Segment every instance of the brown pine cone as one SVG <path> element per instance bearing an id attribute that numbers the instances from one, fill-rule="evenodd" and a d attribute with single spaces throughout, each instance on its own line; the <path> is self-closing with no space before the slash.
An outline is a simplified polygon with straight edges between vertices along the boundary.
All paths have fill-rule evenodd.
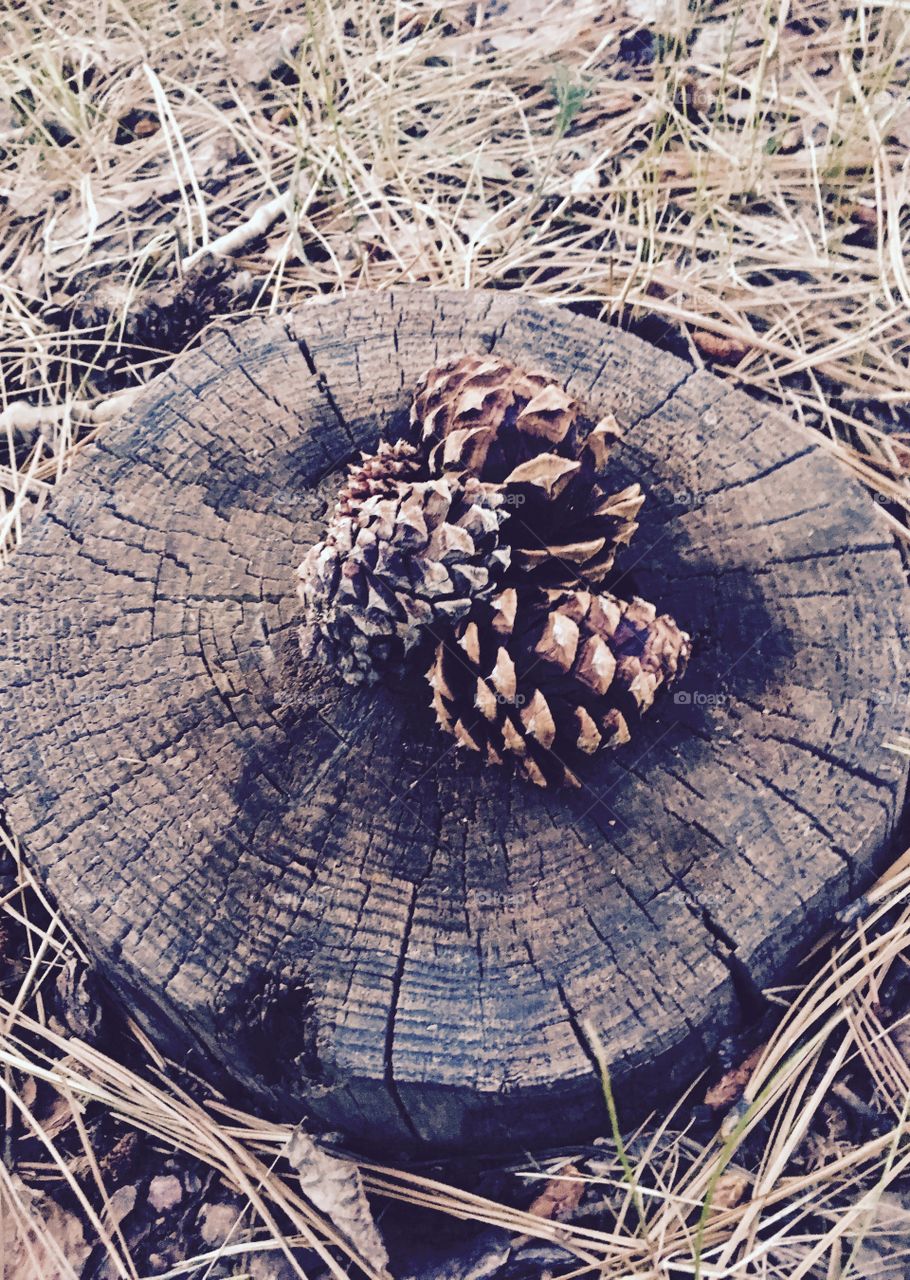
<path id="1" fill-rule="evenodd" d="M 629 720 L 649 708 L 659 687 L 682 674 L 690 651 L 689 638 L 667 615 L 657 616 L 655 608 L 641 598 L 626 602 L 606 593 L 507 587 L 458 623 L 451 638 L 439 643 L 427 677 L 433 691 L 432 703 L 439 725 L 467 749 L 481 752 L 490 763 L 499 764 L 512 755 L 522 773 L 539 786 L 580 785 L 572 768 L 586 755 L 629 741 Z"/>
<path id="2" fill-rule="evenodd" d="M 631 540 L 643 496 L 637 483 L 613 494 L 603 483 L 610 446 L 619 438 L 618 426 L 612 416 L 595 423 L 578 402 L 543 373 L 527 373 L 498 358 L 465 355 L 429 371 L 420 381 L 411 412 L 411 438 L 420 438 L 431 474 L 468 473 L 502 488 L 512 515 L 503 536 L 512 550 L 512 569 L 542 587 L 575 586 L 581 581 L 597 587 L 612 567 L 617 548 Z"/>
<path id="3" fill-rule="evenodd" d="M 373 683 L 382 671 L 393 670 L 433 624 L 449 627 L 469 611 L 474 603 L 495 592 L 499 577 L 509 562 L 509 549 L 500 545 L 499 528 L 508 515 L 500 494 L 488 492 L 476 478 L 443 477 L 432 481 L 409 482 L 392 475 L 381 479 L 366 466 L 359 467 L 357 480 L 351 480 L 323 539 L 312 547 L 297 570 L 304 620 L 299 633 L 304 657 L 315 657 L 334 666 L 349 683 Z"/>
<path id="4" fill-rule="evenodd" d="M 360 461 L 350 467 L 347 479 L 337 496 L 334 512 L 336 516 L 350 515 L 357 505 L 375 494 L 387 496 L 395 492 L 400 482 L 427 478 L 419 450 L 402 439 L 394 444 L 381 440 L 375 454 L 362 453 Z"/>

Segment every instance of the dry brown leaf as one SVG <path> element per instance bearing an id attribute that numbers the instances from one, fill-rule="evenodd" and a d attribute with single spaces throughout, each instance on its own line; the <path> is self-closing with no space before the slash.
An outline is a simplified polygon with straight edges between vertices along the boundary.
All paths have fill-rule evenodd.
<path id="1" fill-rule="evenodd" d="M 865 226 L 872 227 L 876 227 L 878 223 L 878 213 L 875 207 L 861 204 L 855 204 L 850 211 L 850 218 L 852 222 Z"/>
<path id="2" fill-rule="evenodd" d="M 323 1149 L 306 1133 L 297 1128 L 292 1136 L 285 1151 L 286 1157 L 297 1173 L 303 1192 L 316 1208 L 327 1216 L 335 1226 L 364 1258 L 369 1259 L 375 1270 L 382 1274 L 388 1274 L 389 1260 L 385 1245 L 374 1221 L 358 1165 L 331 1155 Z"/>
<path id="3" fill-rule="evenodd" d="M 172 165 L 165 163 L 157 177 L 110 185 L 102 194 L 94 192 L 88 180 L 83 183 L 79 194 L 61 211 L 56 210 L 50 215 L 45 231 L 45 264 L 51 272 L 62 272 L 87 256 L 95 243 L 107 236 L 128 217 L 129 213 L 151 199 L 164 200 L 177 188 L 177 178 Z"/>
<path id="4" fill-rule="evenodd" d="M 499 52 L 514 55 L 531 54 L 539 57 L 540 50 L 545 49 L 551 54 L 554 50 L 568 46 L 576 49 L 596 39 L 595 26 L 590 12 L 574 12 L 574 6 L 566 0 L 556 6 L 549 0 L 511 0 L 496 15 L 485 34 L 490 45 Z M 664 0 L 653 0 L 658 4 Z"/>
<path id="5" fill-rule="evenodd" d="M 46 243 L 47 261 L 51 270 L 62 271 L 85 257 L 98 233 L 99 229 L 121 212 L 121 204 L 110 196 L 96 197 L 89 181 L 84 181 L 80 199 L 61 213 L 52 215 L 46 231 Z"/>
<path id="6" fill-rule="evenodd" d="M 362 217 L 357 223 L 357 235 L 361 243 L 369 247 L 371 257 L 378 253 L 391 255 L 408 269 L 418 266 L 429 268 L 435 260 L 434 254 L 438 239 L 428 226 L 405 219 L 394 219 L 384 210 L 367 217 Z"/>
<path id="7" fill-rule="evenodd" d="M 677 0 L 627 0 L 624 9 L 627 17 L 637 22 L 657 26 L 668 29 L 673 27 L 677 16 L 678 7 Z"/>
<path id="8" fill-rule="evenodd" d="M 117 1228 L 134 1209 L 138 1199 L 138 1187 L 130 1184 L 125 1184 L 114 1191 L 110 1196 L 102 1214 L 102 1221 L 108 1229 L 112 1227 Z"/>
<path id="9" fill-rule="evenodd" d="M 752 349 L 751 345 L 741 340 L 721 336 L 705 330 L 696 329 L 691 331 L 691 337 L 699 352 L 710 359 L 722 363 L 736 363 Z"/>
<path id="10" fill-rule="evenodd" d="M 751 1052 L 739 1065 L 727 1072 L 713 1085 L 707 1090 L 704 1100 L 706 1105 L 716 1110 L 726 1109 L 740 1098 L 763 1054 L 765 1047 L 764 1042 Z"/>
<path id="11" fill-rule="evenodd" d="M 504 161 L 480 151 L 472 163 L 476 171 L 481 177 L 497 181 L 512 182 L 514 177 L 512 167 Z"/>
<path id="12" fill-rule="evenodd" d="M 29 1188 L 16 1174 L 9 1177 L 10 1194 L 2 1196 L 5 1222 L 2 1280 L 77 1280 L 91 1251 L 91 1246 L 86 1243 L 82 1220 L 66 1211 L 49 1196 Z M 14 1199 L 15 1209 L 9 1204 Z"/>
<path id="13" fill-rule="evenodd" d="M 599 165 L 593 164 L 577 170 L 571 175 L 568 189 L 571 196 L 581 196 L 592 195 L 599 191 L 601 184 L 601 170 Z"/>
<path id="14" fill-rule="evenodd" d="M 826 1100 L 822 1103 L 819 1114 L 820 1130 L 809 1132 L 799 1150 L 809 1172 L 820 1168 L 845 1155 L 850 1146 L 849 1131 L 847 1120 L 842 1107 L 835 1102 Z"/>
<path id="15" fill-rule="evenodd" d="M 718 1178 L 711 1200 L 711 1207 L 716 1210 L 732 1209 L 742 1202 L 751 1184 L 751 1180 L 748 1174 L 734 1170 L 728 1170 Z"/>
<path id="16" fill-rule="evenodd" d="M 38 251 L 25 255 L 19 266 L 17 280 L 19 290 L 26 295 L 34 298 L 39 296 L 42 280 L 44 265 L 43 253 Z"/>
<path id="17" fill-rule="evenodd" d="M 270 22 L 261 30 L 253 35 L 242 45 L 226 49 L 227 54 L 234 57 L 248 84 L 255 85 L 264 82 L 284 65 L 293 65 L 298 50 L 306 35 L 306 27 L 301 23 L 289 23 L 279 27 Z"/>
<path id="18" fill-rule="evenodd" d="M 894 451 L 895 457 L 903 475 L 910 475 L 910 441 L 906 435 L 893 437 L 890 442 Z"/>
<path id="19" fill-rule="evenodd" d="M 38 216 L 47 210 L 53 208 L 57 195 L 66 189 L 62 181 L 56 181 L 40 168 L 36 170 L 29 156 L 17 169 L 14 182 L 0 182 L 0 198 L 10 201 L 14 217 L 23 220 Z"/>
<path id="20" fill-rule="evenodd" d="M 67 1098 L 59 1094 L 55 1094 L 46 1111 L 42 1111 L 39 1117 L 41 1128 L 48 1137 L 54 1139 L 65 1129 L 69 1127 L 74 1121 L 73 1106 Z"/>
<path id="21" fill-rule="evenodd" d="M 231 135 L 221 132 L 214 135 L 204 137 L 192 143 L 188 148 L 191 167 L 198 182 L 203 186 L 217 182 L 227 174 L 239 153 L 237 142 Z"/>
<path id="22" fill-rule="evenodd" d="M 558 1177 L 551 1178 L 528 1208 L 529 1213 L 539 1217 L 559 1221 L 567 1221 L 571 1219 L 578 1207 L 585 1191 L 585 1183 L 578 1168 L 570 1163 L 560 1169 Z"/>

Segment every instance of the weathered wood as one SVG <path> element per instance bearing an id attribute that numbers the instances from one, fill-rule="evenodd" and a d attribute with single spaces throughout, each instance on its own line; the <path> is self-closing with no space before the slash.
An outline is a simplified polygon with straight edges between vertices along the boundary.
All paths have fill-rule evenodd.
<path id="1" fill-rule="evenodd" d="M 583 1028 L 590 1020 L 608 1047 L 617 1095 L 631 1113 L 692 1077 L 759 987 L 772 983 L 887 858 L 903 811 L 907 762 L 883 746 L 905 717 L 908 593 L 898 552 L 868 497 L 827 455 L 763 406 L 624 333 L 508 294 L 436 294 L 407 290 L 348 298 L 219 330 L 159 380 L 124 422 L 91 447 L 2 577 L 2 772 L 7 811 L 45 885 L 119 992 L 173 1045 L 194 1045 L 284 1112 L 345 1131 L 355 1145 L 422 1150 L 556 1141 L 603 1122 L 599 1090 Z M 456 756 L 433 727 L 423 687 L 361 692 L 301 670 L 294 651 L 294 567 L 320 531 L 341 464 L 405 406 L 417 374 L 440 356 L 493 348 L 521 363 L 546 367 L 572 390 L 627 425 L 616 484 L 641 477 L 648 492 L 641 529 L 624 561 L 629 581 L 694 634 L 691 670 L 626 749 L 595 759 L 580 793 L 548 794 Z"/>

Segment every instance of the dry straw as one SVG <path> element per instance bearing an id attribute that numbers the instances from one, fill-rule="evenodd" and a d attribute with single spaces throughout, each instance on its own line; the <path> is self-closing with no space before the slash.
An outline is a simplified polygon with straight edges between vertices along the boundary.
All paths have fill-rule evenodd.
<path id="1" fill-rule="evenodd" d="M 910 151 L 907 9 L 895 2 L 842 8 L 826 2 L 685 4 L 680 0 L 432 6 L 395 0 L 184 2 L 29 1 L 0 16 L 0 430 L 0 538 L 9 551 L 80 450 L 174 357 L 173 342 L 136 336 L 130 318 L 212 254 L 251 274 L 243 305 L 278 310 L 328 292 L 401 283 L 514 288 L 565 302 L 677 348 L 785 408 L 797 430 L 809 430 L 876 494 L 868 514 L 905 538 L 910 290 L 905 262 Z M 876 993 L 908 948 L 910 869 L 899 867 L 820 973 L 803 988 L 778 993 L 786 1011 L 726 1135 L 704 1146 L 677 1125 L 681 1110 L 606 1148 L 596 1182 L 610 1229 L 552 1223 L 403 1170 L 363 1165 L 369 1191 L 562 1244 L 578 1259 L 574 1276 L 839 1277 L 861 1274 L 892 1188 L 907 1170 L 908 1039 L 883 1023 Z M 221 1253 L 239 1267 L 253 1251 L 315 1248 L 338 1277 L 357 1248 L 305 1198 L 285 1158 L 291 1131 L 190 1097 L 150 1048 L 135 1072 L 46 1026 L 41 991 L 78 948 L 20 863 L 21 883 L 2 910 L 26 935 L 30 958 L 18 988 L 0 1003 L 6 1109 L 43 1142 L 42 1166 L 0 1175 L 4 1221 L 34 1224 L 27 1250 L 38 1275 L 48 1256 L 65 1276 L 73 1269 L 42 1232 L 25 1183 L 36 1176 L 69 1183 L 121 1276 L 137 1275 L 122 1236 L 93 1207 L 100 1173 L 83 1126 L 88 1173 L 82 1187 L 20 1089 L 28 1075 L 51 1083 L 77 1116 L 92 1099 L 168 1148 L 194 1153 L 248 1199 L 250 1213 Z M 847 1074 L 861 1065 L 891 1121 L 876 1139 L 804 1156 L 828 1100 L 851 1096 Z M 208 1254 L 170 1273 L 203 1276 L 216 1260 Z M 95 299 L 94 318 L 76 303 Z"/>

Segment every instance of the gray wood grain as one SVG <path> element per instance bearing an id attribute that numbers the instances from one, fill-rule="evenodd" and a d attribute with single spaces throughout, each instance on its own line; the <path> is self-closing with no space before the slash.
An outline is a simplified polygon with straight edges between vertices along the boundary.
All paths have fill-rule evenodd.
<path id="1" fill-rule="evenodd" d="M 281 1113 L 344 1131 L 355 1146 L 429 1150 L 551 1143 L 604 1123 L 584 1025 L 590 1020 L 608 1047 L 617 1097 L 630 1116 L 684 1084 L 738 1020 L 751 991 L 778 980 L 841 906 L 887 860 L 904 807 L 907 762 L 883 745 L 906 720 L 908 592 L 898 553 L 866 494 L 824 453 L 768 409 L 629 335 L 510 294 L 400 291 L 342 299 L 212 332 L 202 348 L 179 360 L 123 422 L 89 448 L 0 580 L 2 779 L 6 810 L 44 884 L 117 990 L 174 1053 L 190 1044 Z M 549 794 L 457 756 L 434 728 L 422 684 L 364 693 L 300 667 L 294 648 L 294 567 L 320 532 L 342 463 L 406 408 L 415 377 L 441 356 L 492 349 L 525 365 L 543 366 L 599 411 L 613 410 L 628 430 L 616 463 L 617 486 L 640 477 L 648 493 L 641 528 L 623 562 L 626 581 L 694 634 L 691 669 L 626 749 L 594 760 L 580 792 Z"/>

